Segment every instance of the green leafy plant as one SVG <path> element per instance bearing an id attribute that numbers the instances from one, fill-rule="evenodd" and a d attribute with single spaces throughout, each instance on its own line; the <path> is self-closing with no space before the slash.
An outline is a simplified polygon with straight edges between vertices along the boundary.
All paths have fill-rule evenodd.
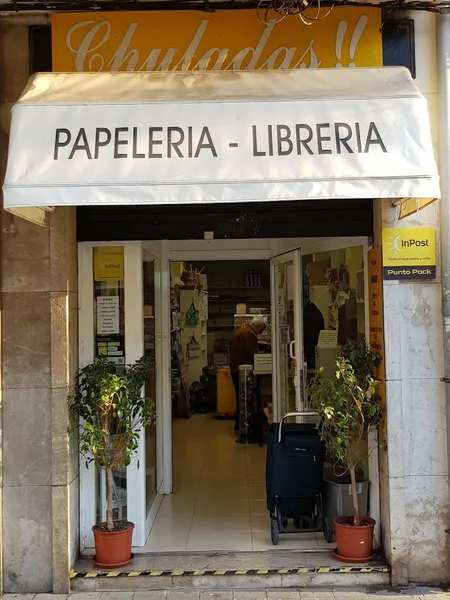
<path id="1" fill-rule="evenodd" d="M 353 514 L 353 526 L 360 526 L 360 519 L 356 483 L 356 471 L 363 459 L 362 442 L 367 439 L 369 432 L 378 429 L 381 416 L 381 409 L 377 391 L 378 382 L 373 375 L 380 362 L 380 356 L 371 350 L 364 344 L 354 342 L 342 347 L 341 356 L 337 358 L 335 375 L 331 378 L 324 377 L 323 370 L 319 370 L 308 386 L 308 392 L 313 410 L 317 411 L 322 419 L 321 434 L 326 446 L 328 454 L 347 469 L 351 479 Z"/>
<path id="2" fill-rule="evenodd" d="M 76 377 L 76 392 L 68 398 L 71 411 L 78 420 L 80 451 L 86 459 L 86 466 L 92 463 L 101 468 L 105 469 L 107 494 L 107 531 L 114 530 L 112 503 L 113 481 L 113 471 L 128 465 L 137 453 L 139 442 L 139 432 L 141 428 L 154 423 L 156 418 L 154 400 L 144 396 L 143 389 L 150 364 L 146 358 L 139 359 L 135 364 L 125 367 L 121 373 L 117 373 L 113 364 L 105 357 L 95 358 L 92 363 L 79 370 Z"/>

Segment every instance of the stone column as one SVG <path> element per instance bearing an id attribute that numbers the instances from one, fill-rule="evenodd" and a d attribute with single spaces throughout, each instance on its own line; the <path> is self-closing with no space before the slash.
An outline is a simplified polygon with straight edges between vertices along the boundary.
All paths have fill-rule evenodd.
<path id="1" fill-rule="evenodd" d="M 378 244 L 382 226 L 390 228 L 432 226 L 436 231 L 438 277 L 435 281 L 397 282 L 384 282 L 384 306 L 386 366 L 387 424 L 387 452 L 381 452 L 381 489 L 384 547 L 392 568 L 393 584 L 404 584 L 408 582 L 439 582 L 447 579 L 449 558 L 446 533 L 449 505 L 447 478 L 448 472 L 445 393 L 443 381 L 443 322 L 441 305 L 442 290 L 440 278 L 439 237 L 439 201 L 399 222 L 397 208 L 392 206 L 392 201 L 384 200 L 376 208 Z M 408 18 L 414 18 L 417 68 L 416 84 L 428 102 L 436 155 L 438 134 L 435 38 L 435 17 L 431 14 L 413 12 L 399 15 Z"/>
<path id="2" fill-rule="evenodd" d="M 67 395 L 77 366 L 77 305 L 75 209 L 57 209 L 49 221 L 48 227 L 42 228 L 2 212 L 1 248 L 2 284 L 2 377 L 3 399 L 2 431 L 3 445 L 3 586 L 4 592 L 69 592 L 69 564 L 76 557 L 78 536 L 78 470 L 76 441 L 69 434 L 69 417 L 67 407 Z M 6 158 L 11 107 L 27 82 L 29 65 L 28 46 L 29 24 L 22 19 L 2 24 L 0 29 L 2 86 L 1 133 L 2 179 Z"/>

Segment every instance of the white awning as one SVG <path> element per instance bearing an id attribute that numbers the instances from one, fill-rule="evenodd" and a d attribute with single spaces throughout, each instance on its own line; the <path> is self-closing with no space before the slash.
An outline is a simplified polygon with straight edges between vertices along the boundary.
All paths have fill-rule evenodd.
<path id="1" fill-rule="evenodd" d="M 349 198 L 439 198 L 438 176 L 434 159 L 426 100 L 421 96 L 406 68 L 380 68 L 376 69 L 327 69 L 284 71 L 183 73 L 56 73 L 35 75 L 13 109 L 7 170 L 4 185 L 4 205 L 6 209 L 74 205 L 122 205 L 229 202 L 301 199 Z"/>

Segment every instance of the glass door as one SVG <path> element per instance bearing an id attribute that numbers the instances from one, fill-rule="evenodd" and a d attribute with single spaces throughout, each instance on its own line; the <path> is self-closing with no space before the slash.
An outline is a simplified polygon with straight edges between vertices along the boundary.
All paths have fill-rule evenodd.
<path id="1" fill-rule="evenodd" d="M 164 369 L 164 325 L 162 300 L 161 243 L 157 241 L 151 251 L 139 242 L 120 243 L 85 243 L 79 245 L 79 351 L 80 367 L 89 364 L 98 356 L 106 356 L 115 366 L 119 373 L 125 364 L 131 364 L 145 355 L 151 360 L 145 386 L 145 394 L 156 400 L 157 423 L 140 431 L 140 441 L 137 455 L 127 467 L 114 472 L 113 505 L 113 516 L 117 519 L 127 519 L 135 523 L 133 546 L 144 546 L 162 497 L 164 478 L 163 459 L 162 398 L 161 387 L 164 379 L 161 375 Z M 102 471 L 98 472 L 92 467 L 86 468 L 84 460 L 80 460 L 80 545 L 82 550 L 93 547 L 92 525 L 105 519 L 106 511 L 105 477 Z"/>
<path id="2" fill-rule="evenodd" d="M 304 410 L 303 375 L 304 368 L 303 361 L 302 316 L 302 284 L 301 255 L 300 250 L 295 250 L 271 259 L 271 283 L 272 305 L 272 337 L 274 368 L 273 394 L 274 398 L 274 418 L 279 421 L 282 416 L 289 412 Z"/>
<path id="3" fill-rule="evenodd" d="M 144 249 L 143 256 L 143 329 L 144 355 L 150 361 L 145 384 L 145 395 L 153 399 L 156 405 L 159 396 L 160 384 L 159 370 L 161 358 L 161 338 L 158 299 L 160 268 L 160 260 Z M 142 451 L 144 458 L 145 479 L 144 488 L 144 499 L 146 528 L 145 533 L 147 537 L 154 518 L 154 506 L 160 486 L 161 474 L 157 459 L 158 451 L 158 428 L 156 423 L 146 427 L 141 437 Z"/>

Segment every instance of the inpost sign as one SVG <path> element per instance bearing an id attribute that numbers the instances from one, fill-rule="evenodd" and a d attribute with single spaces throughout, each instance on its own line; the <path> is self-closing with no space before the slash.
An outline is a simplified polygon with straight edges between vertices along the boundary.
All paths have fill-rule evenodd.
<path id="1" fill-rule="evenodd" d="M 383 278 L 389 280 L 408 280 L 435 279 L 436 273 L 435 229 L 431 227 L 419 227 L 417 228 L 385 228 L 382 233 L 383 257 Z"/>

